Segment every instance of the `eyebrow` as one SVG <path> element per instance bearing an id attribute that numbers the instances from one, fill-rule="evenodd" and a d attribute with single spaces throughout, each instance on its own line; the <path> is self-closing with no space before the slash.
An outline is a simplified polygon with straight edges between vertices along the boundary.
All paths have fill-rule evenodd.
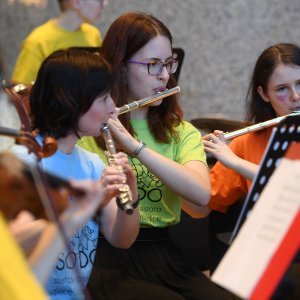
<path id="1" fill-rule="evenodd" d="M 162 61 L 160 58 L 152 57 L 148 58 L 145 59 L 147 60 L 153 60 Z M 173 56 L 169 56 L 168 59 L 167 57 L 165 61 L 169 61 L 168 60 L 173 58 Z"/>

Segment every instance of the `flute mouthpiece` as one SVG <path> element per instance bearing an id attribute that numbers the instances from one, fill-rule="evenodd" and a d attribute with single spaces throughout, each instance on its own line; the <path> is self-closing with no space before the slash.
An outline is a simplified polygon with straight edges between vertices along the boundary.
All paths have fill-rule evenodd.
<path id="1" fill-rule="evenodd" d="M 154 89 L 155 94 L 158 94 L 163 92 L 167 90 L 166 88 L 162 87 Z"/>

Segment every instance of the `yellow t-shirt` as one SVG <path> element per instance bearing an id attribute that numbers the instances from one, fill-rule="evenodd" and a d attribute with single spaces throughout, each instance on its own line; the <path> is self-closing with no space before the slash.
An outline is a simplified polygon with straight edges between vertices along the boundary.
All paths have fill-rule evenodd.
<path id="1" fill-rule="evenodd" d="M 42 287 L 35 278 L 31 272 L 19 247 L 9 232 L 2 214 L 0 213 L 0 243 L 1 247 L 0 252 L 0 300 L 28 300 L 32 299 L 37 300 L 44 299 L 48 299 Z"/>
<path id="2" fill-rule="evenodd" d="M 56 50 L 65 49 L 71 47 L 99 47 L 102 42 L 101 32 L 94 26 L 84 22 L 79 29 L 75 31 L 70 31 L 57 26 L 55 19 L 52 19 L 33 30 L 25 40 L 22 45 L 22 48 L 16 63 L 12 76 L 12 81 L 20 83 L 29 84 L 36 79 L 38 71 L 44 59 Z"/>

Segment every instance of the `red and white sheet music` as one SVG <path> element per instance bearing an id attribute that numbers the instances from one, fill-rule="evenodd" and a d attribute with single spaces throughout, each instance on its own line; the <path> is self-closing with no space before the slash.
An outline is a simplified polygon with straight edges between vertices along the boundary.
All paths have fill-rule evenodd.
<path id="1" fill-rule="evenodd" d="M 234 241 L 222 260 L 212 277 L 213 281 L 223 287 L 231 291 L 240 297 L 246 299 L 253 299 L 258 300 L 269 299 L 275 290 L 281 278 L 295 255 L 300 248 L 300 143 L 291 143 L 290 147 L 266 185 L 258 200 Z"/>

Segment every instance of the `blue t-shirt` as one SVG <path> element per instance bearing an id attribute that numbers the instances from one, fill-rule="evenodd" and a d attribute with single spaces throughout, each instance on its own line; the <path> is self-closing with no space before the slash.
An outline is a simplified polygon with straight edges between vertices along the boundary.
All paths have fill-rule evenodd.
<path id="1" fill-rule="evenodd" d="M 91 220 L 81 229 L 71 237 L 65 250 L 58 254 L 58 260 L 45 288 L 51 299 L 63 300 L 76 299 L 83 299 L 83 291 L 88 281 L 92 269 L 97 242 L 99 228 L 97 223 Z M 88 179 L 97 180 L 100 178 L 105 166 L 101 159 L 96 155 L 85 150 L 76 145 L 72 153 L 66 154 L 58 150 L 55 154 L 47 158 L 43 158 L 39 163 L 43 170 L 49 172 L 66 179 Z M 27 163 L 34 163 L 36 160 L 33 155 L 29 155 L 25 146 L 13 146 L 12 151 Z M 39 135 L 36 140 L 41 141 Z"/>

